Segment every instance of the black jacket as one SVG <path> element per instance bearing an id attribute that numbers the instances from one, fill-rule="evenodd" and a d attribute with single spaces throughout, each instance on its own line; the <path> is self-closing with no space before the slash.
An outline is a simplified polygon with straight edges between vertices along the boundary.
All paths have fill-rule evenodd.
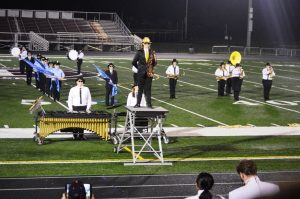
<path id="1" fill-rule="evenodd" d="M 117 71 L 113 70 L 113 71 L 112 75 L 109 70 L 106 70 L 105 73 L 106 73 L 109 78 L 110 76 L 111 81 L 112 79 L 113 84 L 117 84 L 118 82 L 118 78 Z M 109 85 L 109 81 L 107 79 L 106 81 L 106 87 L 110 86 Z"/>
<path id="2" fill-rule="evenodd" d="M 147 65 L 145 55 L 144 49 L 139 49 L 141 50 L 138 50 L 132 62 L 132 65 L 138 69 L 138 73 L 146 73 L 147 69 Z M 151 48 L 150 50 L 149 48 L 149 57 L 152 52 Z M 157 60 L 155 60 L 155 62 L 154 67 L 157 63 Z"/>

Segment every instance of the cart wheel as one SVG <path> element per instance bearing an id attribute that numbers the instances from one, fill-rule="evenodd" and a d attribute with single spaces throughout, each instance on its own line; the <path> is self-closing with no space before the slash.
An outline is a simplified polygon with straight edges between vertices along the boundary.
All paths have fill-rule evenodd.
<path id="1" fill-rule="evenodd" d="M 165 144 L 168 144 L 169 142 L 169 138 L 165 135 L 162 136 L 162 137 Z"/>
<path id="2" fill-rule="evenodd" d="M 110 138 L 112 143 L 115 145 L 119 144 L 118 143 L 118 138 L 115 136 L 111 136 L 111 138 Z"/>

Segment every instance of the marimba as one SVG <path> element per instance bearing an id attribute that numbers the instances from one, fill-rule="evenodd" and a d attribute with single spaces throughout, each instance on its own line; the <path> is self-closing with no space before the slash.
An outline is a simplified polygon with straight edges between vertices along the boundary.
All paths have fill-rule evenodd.
<path id="1" fill-rule="evenodd" d="M 44 139 L 50 134 L 64 129 L 71 128 L 82 128 L 89 131 L 95 133 L 103 139 L 108 140 L 108 134 L 111 116 L 111 114 L 105 111 L 97 111 L 89 113 L 78 113 L 58 111 L 56 112 L 48 112 L 44 114 L 43 112 L 39 112 L 37 116 L 37 122 L 39 125 L 38 141 L 42 143 Z"/>

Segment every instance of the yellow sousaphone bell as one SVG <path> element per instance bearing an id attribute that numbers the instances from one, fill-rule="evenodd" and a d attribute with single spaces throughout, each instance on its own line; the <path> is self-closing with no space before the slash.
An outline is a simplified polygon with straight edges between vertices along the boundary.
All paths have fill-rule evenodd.
<path id="1" fill-rule="evenodd" d="M 237 51 L 233 51 L 235 52 L 232 52 L 229 59 L 231 62 L 234 67 L 236 64 L 241 62 L 241 58 L 242 58 L 240 53 Z"/>

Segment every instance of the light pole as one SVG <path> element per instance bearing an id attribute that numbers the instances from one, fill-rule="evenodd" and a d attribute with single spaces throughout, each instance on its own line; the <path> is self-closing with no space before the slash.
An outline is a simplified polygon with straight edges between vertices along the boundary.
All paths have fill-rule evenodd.
<path id="1" fill-rule="evenodd" d="M 185 19 L 185 40 L 187 40 L 187 36 L 188 22 L 188 1 L 190 0 L 186 0 L 186 4 Z"/>
<path id="2" fill-rule="evenodd" d="M 251 34 L 253 30 L 253 13 L 252 0 L 247 0 L 249 1 L 248 6 L 248 21 L 247 36 L 247 40 L 246 47 L 251 47 Z"/>

